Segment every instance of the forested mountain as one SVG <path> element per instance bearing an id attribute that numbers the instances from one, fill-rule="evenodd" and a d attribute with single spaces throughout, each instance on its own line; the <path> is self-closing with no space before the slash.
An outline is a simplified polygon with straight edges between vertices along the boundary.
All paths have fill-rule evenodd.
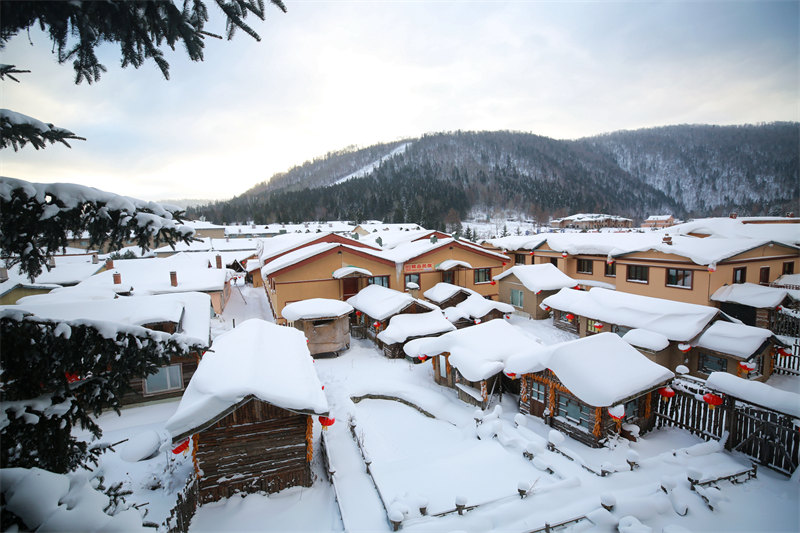
<path id="1" fill-rule="evenodd" d="M 778 214 L 794 208 L 800 197 L 798 154 L 800 124 L 778 123 L 756 126 L 678 126 L 619 132 L 572 141 L 562 141 L 527 133 L 509 132 L 458 132 L 429 134 L 420 138 L 331 153 L 276 176 L 234 199 L 188 210 L 189 214 L 223 222 L 253 220 L 258 223 L 329 219 L 380 219 L 393 222 L 414 222 L 437 229 L 475 209 L 508 208 L 545 221 L 548 217 L 580 212 L 604 212 L 639 218 L 649 214 L 670 213 L 680 217 L 718 214 L 733 210 L 745 215 Z"/>

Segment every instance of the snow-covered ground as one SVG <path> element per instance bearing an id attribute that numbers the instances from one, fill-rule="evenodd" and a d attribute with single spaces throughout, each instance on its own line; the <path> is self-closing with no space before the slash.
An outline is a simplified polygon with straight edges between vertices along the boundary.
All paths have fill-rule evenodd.
<path id="1" fill-rule="evenodd" d="M 514 396 L 507 395 L 483 413 L 458 400 L 454 391 L 434 384 L 430 361 L 422 364 L 387 359 L 369 341 L 353 340 L 350 349 L 337 358 L 317 359 L 316 366 L 336 422 L 325 435 L 335 487 L 328 480 L 320 457 L 320 425 L 315 424 L 314 486 L 290 488 L 277 494 L 237 496 L 199 508 L 190 531 L 390 531 L 387 514 L 402 518 L 404 531 L 525 531 L 588 514 L 594 523 L 583 521 L 568 527 L 570 531 L 615 531 L 619 521 L 621 531 L 800 531 L 800 485 L 765 468 L 758 469 L 758 478 L 739 485 L 723 482 L 706 492 L 714 507 L 713 512 L 696 493 L 689 490 L 688 474 L 705 479 L 744 470 L 751 466 L 747 457 L 722 451 L 716 443 L 706 443 L 685 431 L 674 428 L 650 432 L 636 443 L 620 440 L 609 448 L 591 449 L 567 437 L 558 447 L 566 455 L 545 449 L 552 430 L 539 419 L 517 413 Z M 131 462 L 153 431 L 158 432 L 177 406 L 178 400 L 124 409 L 120 418 L 112 413 L 99 417 L 105 441 L 113 443 L 126 438 L 132 439 L 101 456 L 107 482 L 124 481 L 134 503 L 147 503 L 148 520 L 161 524 L 191 469 L 189 454 L 175 455 L 168 450 L 141 461 Z M 546 322 L 513 317 L 511 322 L 529 330 L 548 344 L 575 338 Z M 237 324 L 262 304 L 255 303 L 264 292 L 245 290 L 246 303 L 237 308 L 235 293 L 223 317 L 226 323 L 235 316 Z M 460 497 L 470 506 L 481 504 L 460 517 L 456 512 L 437 517 L 431 514 L 453 510 Z M 360 449 L 351 436 L 350 425 L 371 462 L 375 483 L 368 477 Z M 367 395 L 397 398 L 427 412 L 432 418 L 410 406 L 390 399 L 357 399 Z M 611 513 L 600 507 L 601 495 L 617 501 Z M 627 462 L 633 451 L 640 466 L 631 472 Z M 532 487 L 524 500 L 519 497 L 518 487 Z M 603 478 L 596 474 L 601 468 L 615 472 Z M 420 515 L 420 504 L 427 504 L 428 515 Z M 645 526 L 641 529 L 626 529 L 637 521 Z M 533 462 L 523 457 L 523 451 L 534 453 Z"/>
<path id="2" fill-rule="evenodd" d="M 270 322 L 274 322 L 274 318 L 270 309 L 269 303 L 262 287 L 245 286 L 239 287 L 234 286 L 231 291 L 231 295 L 221 315 L 213 318 L 211 323 L 212 333 L 212 339 L 248 319 L 257 318 Z"/>

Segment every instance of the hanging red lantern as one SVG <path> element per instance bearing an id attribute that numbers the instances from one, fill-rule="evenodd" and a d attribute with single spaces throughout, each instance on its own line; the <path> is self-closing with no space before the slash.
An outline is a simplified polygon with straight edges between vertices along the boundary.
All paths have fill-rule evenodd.
<path id="1" fill-rule="evenodd" d="M 551 308 L 549 306 L 545 305 L 544 307 L 544 311 L 546 311 L 546 312 L 551 310 Z"/>
<path id="2" fill-rule="evenodd" d="M 782 306 L 780 305 L 778 305 L 775 309 L 776 311 L 780 311 L 782 310 Z"/>
<path id="3" fill-rule="evenodd" d="M 514 379 L 516 379 L 516 373 L 510 372 L 506 372 L 506 374 L 509 378 Z"/>
<path id="4" fill-rule="evenodd" d="M 594 328 L 598 329 L 598 330 L 603 328 L 605 324 L 597 322 L 594 324 Z"/>
<path id="5" fill-rule="evenodd" d="M 419 355 L 418 358 L 420 362 L 423 362 L 427 360 L 427 356 L 425 355 Z"/>
<path id="6" fill-rule="evenodd" d="M 319 416 L 318 418 L 320 423 L 323 427 L 323 429 L 326 429 L 334 424 L 335 420 L 335 418 L 331 417 Z"/>
<path id="7" fill-rule="evenodd" d="M 534 255 L 534 251 L 531 251 L 529 255 L 533 256 Z"/>
<path id="8" fill-rule="evenodd" d="M 624 409 L 621 414 L 617 414 L 616 415 L 612 408 L 608 408 L 607 411 L 610 417 L 614 420 L 618 422 L 622 420 L 625 416 Z"/>
<path id="9" fill-rule="evenodd" d="M 787 357 L 791 355 L 786 349 L 782 348 L 778 348 L 777 351 L 779 356 L 782 357 Z"/>
<path id="10" fill-rule="evenodd" d="M 512 317 L 509 315 L 505 315 L 506 320 L 507 319 L 509 319 Z"/>
<path id="11" fill-rule="evenodd" d="M 613 264 L 614 263 L 614 259 L 607 259 L 606 263 L 609 265 Z"/>
<path id="12" fill-rule="evenodd" d="M 174 448 L 172 449 L 172 453 L 177 455 L 187 450 L 189 446 L 189 439 L 188 437 L 185 439 L 179 444 Z"/>
<path id="13" fill-rule="evenodd" d="M 507 262 L 503 261 L 502 264 L 502 266 L 506 266 L 507 264 Z"/>
<path id="14" fill-rule="evenodd" d="M 566 252 L 562 252 L 561 254 L 562 258 L 566 258 L 568 257 L 568 253 Z"/>
<path id="15" fill-rule="evenodd" d="M 68 372 L 65 372 L 65 376 L 68 382 L 68 383 L 72 383 L 76 382 L 80 380 L 80 377 L 76 374 Z"/>
<path id="16" fill-rule="evenodd" d="M 572 288 L 575 290 L 582 290 L 580 286 L 581 285 L 577 285 Z"/>
<path id="17" fill-rule="evenodd" d="M 493 279 L 490 283 L 490 285 L 496 285 L 496 281 L 494 280 Z"/>
<path id="18" fill-rule="evenodd" d="M 658 389 L 658 392 L 661 397 L 666 401 L 675 396 L 675 392 L 671 387 L 667 386 L 668 387 L 663 387 Z"/>
<path id="19" fill-rule="evenodd" d="M 572 321 L 575 317 L 572 313 L 567 313 L 565 316 L 565 317 L 568 321 Z"/>
<path id="20" fill-rule="evenodd" d="M 692 348 L 690 344 L 684 343 L 680 343 L 679 345 L 678 343 L 678 348 L 681 352 L 686 353 L 688 353 L 691 349 Z"/>
<path id="21" fill-rule="evenodd" d="M 709 265 L 708 268 L 708 272 L 713 273 L 716 271 L 716 267 L 712 265 Z"/>
<path id="22" fill-rule="evenodd" d="M 357 310 L 355 313 L 356 316 L 359 317 L 362 315 L 362 312 Z"/>
<path id="23" fill-rule="evenodd" d="M 380 329 L 381 323 L 379 321 L 375 321 L 373 324 L 374 328 L 378 329 L 379 327 Z"/>
<path id="24" fill-rule="evenodd" d="M 715 394 L 710 393 L 706 393 L 703 397 L 704 402 L 708 403 L 709 409 L 713 409 L 723 403 L 723 399 Z"/>

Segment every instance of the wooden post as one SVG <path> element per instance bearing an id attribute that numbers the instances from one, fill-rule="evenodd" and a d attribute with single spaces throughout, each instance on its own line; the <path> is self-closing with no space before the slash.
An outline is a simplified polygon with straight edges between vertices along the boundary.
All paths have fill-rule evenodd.
<path id="1" fill-rule="evenodd" d="M 736 437 L 735 433 L 736 423 L 736 416 L 735 401 L 731 396 L 726 396 L 724 410 L 725 408 L 726 421 L 724 430 L 728 432 L 728 437 L 725 443 L 725 449 L 729 451 L 738 443 L 735 443 Z"/>

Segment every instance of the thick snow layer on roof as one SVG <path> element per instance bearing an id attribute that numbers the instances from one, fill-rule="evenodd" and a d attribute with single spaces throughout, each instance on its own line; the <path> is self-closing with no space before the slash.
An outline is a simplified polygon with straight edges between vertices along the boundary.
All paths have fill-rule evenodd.
<path id="1" fill-rule="evenodd" d="M 615 215 L 592 213 L 580 213 L 553 220 L 552 222 L 569 221 L 581 221 L 585 222 L 592 221 L 616 220 L 621 221 L 632 220 L 619 216 Z"/>
<path id="2" fill-rule="evenodd" d="M 380 231 L 361 237 L 358 241 L 365 243 L 384 249 L 391 249 L 405 243 L 421 239 L 433 233 L 434 230 L 419 229 L 415 230 L 390 229 Z"/>
<path id="3" fill-rule="evenodd" d="M 676 225 L 663 231 L 668 234 L 675 235 L 679 234 L 684 235 L 690 234 L 711 235 L 716 237 L 737 239 L 744 238 L 766 240 L 773 240 L 780 242 L 800 244 L 800 224 L 788 223 L 743 223 L 748 219 L 733 219 L 727 218 L 711 218 L 699 219 Z"/>
<path id="4" fill-rule="evenodd" d="M 295 250 L 266 263 L 261 271 L 263 277 L 265 278 L 270 274 L 287 267 L 305 260 L 341 245 L 337 243 L 318 243 Z M 264 257 L 262 254 L 262 261 Z"/>
<path id="5" fill-rule="evenodd" d="M 578 255 L 582 254 L 607 256 L 635 249 L 648 248 L 662 241 L 662 236 L 653 232 L 645 233 L 628 233 L 565 233 L 551 234 L 547 236 L 547 244 L 553 250 L 559 252 L 565 252 L 571 255 Z"/>
<path id="6" fill-rule="evenodd" d="M 174 248 L 168 245 L 158 248 L 153 251 L 157 254 L 165 254 L 179 252 L 199 252 L 222 251 L 256 251 L 261 245 L 262 239 L 247 238 L 237 239 L 227 239 L 213 238 L 205 237 L 187 244 L 183 242 L 176 243 Z"/>
<path id="7" fill-rule="evenodd" d="M 615 334 L 607 332 L 549 346 L 533 352 L 516 354 L 507 361 L 504 371 L 518 375 L 551 369 L 568 390 L 584 402 L 594 407 L 608 407 L 634 395 L 657 386 L 673 378 L 674 374 L 666 368 L 651 361 Z"/>
<path id="8" fill-rule="evenodd" d="M 455 323 L 460 320 L 464 319 L 468 320 L 472 320 L 471 316 L 466 312 L 453 306 L 443 309 L 443 312 L 446 319 L 452 323 Z"/>
<path id="9" fill-rule="evenodd" d="M 197 291 L 223 291 L 227 269 L 208 268 L 206 257 L 184 253 L 180 253 L 170 257 L 162 258 L 115 260 L 113 269 L 99 273 L 78 284 L 86 287 L 105 288 L 126 292 L 133 286 L 135 294 L 154 294 Z M 121 285 L 115 285 L 112 280 L 114 271 L 121 274 Z M 170 272 L 176 271 L 178 286 L 171 286 Z"/>
<path id="10" fill-rule="evenodd" d="M 297 247 L 306 245 L 313 241 L 329 235 L 329 233 L 286 233 L 267 239 L 261 239 L 261 248 L 259 256 L 263 263 L 267 263 L 273 258 L 278 255 L 283 254 Z"/>
<path id="11" fill-rule="evenodd" d="M 714 301 L 736 303 L 758 308 L 772 308 L 776 307 L 782 303 L 789 293 L 786 289 L 771 287 L 750 283 L 742 283 L 722 286 L 709 298 Z"/>
<path id="12" fill-rule="evenodd" d="M 668 254 L 672 254 L 688 258 L 696 264 L 713 266 L 722 261 L 758 247 L 775 242 L 773 238 L 756 239 L 752 238 L 731 238 L 709 237 L 704 238 L 679 235 L 674 235 L 672 239 L 672 244 L 667 244 L 659 241 L 654 244 L 611 251 L 611 255 L 618 256 L 636 252 L 653 250 Z M 791 243 L 785 246 L 793 246 Z"/>
<path id="13" fill-rule="evenodd" d="M 784 274 L 777 279 L 774 283 L 776 285 L 789 285 L 800 286 L 800 274 Z"/>
<path id="14" fill-rule="evenodd" d="M 109 506 L 109 497 L 95 489 L 91 483 L 96 474 L 80 470 L 66 474 L 59 474 L 36 468 L 0 468 L 0 489 L 4 502 L 4 509 L 19 517 L 29 531 L 79 531 L 83 532 L 138 531 L 142 532 L 151 530 L 142 526 L 142 517 L 136 509 L 129 509 L 110 516 L 103 511 Z"/>
<path id="15" fill-rule="evenodd" d="M 348 303 L 338 300 L 319 298 L 310 299 L 293 302 L 285 306 L 280 314 L 289 321 L 294 321 L 304 319 L 315 319 L 339 317 L 349 314 L 353 311 L 353 307 Z"/>
<path id="16" fill-rule="evenodd" d="M 377 338 L 385 344 L 392 344 L 404 342 L 410 337 L 414 337 L 439 334 L 448 332 L 456 329 L 451 322 L 444 318 L 442 311 L 438 309 L 427 313 L 405 314 L 396 315 L 391 318 L 388 327 L 377 335 Z"/>
<path id="17" fill-rule="evenodd" d="M 283 327 L 257 319 L 250 319 L 216 338 L 210 350 L 204 355 L 183 396 L 176 412 L 164 425 L 174 438 L 213 421 L 226 410 L 248 396 L 253 395 L 259 399 L 288 410 L 326 414 L 329 408 L 302 332 L 293 328 Z"/>
<path id="18" fill-rule="evenodd" d="M 754 354 L 763 344 L 766 340 L 773 336 L 772 331 L 747 325 L 727 322 L 717 321 L 704 332 L 697 341 L 697 346 L 740 357 L 747 358 Z"/>
<path id="19" fill-rule="evenodd" d="M 182 293 L 123 297 L 112 299 L 89 300 L 57 298 L 30 300 L 16 305 L 0 306 L 1 310 L 20 310 L 45 319 L 70 321 L 79 320 L 104 321 L 136 326 L 161 322 L 172 322 L 181 325 L 178 332 L 202 344 L 209 344 L 211 299 L 208 294 L 197 292 Z"/>
<path id="20" fill-rule="evenodd" d="M 104 262 L 92 263 L 92 255 L 81 254 L 68 256 L 60 255 L 53 257 L 55 265 L 48 271 L 45 266 L 42 273 L 31 282 L 27 275 L 21 273 L 17 264 L 7 268 L 8 279 L 0 284 L 0 295 L 18 285 L 27 286 L 55 287 L 67 285 L 74 285 L 90 277 L 104 267 Z"/>
<path id="21" fill-rule="evenodd" d="M 765 383 L 744 379 L 725 372 L 712 372 L 705 382 L 709 387 L 742 400 L 751 402 L 755 404 L 800 418 L 800 394 L 775 388 Z"/>
<path id="22" fill-rule="evenodd" d="M 504 303 L 487 299 L 476 293 L 471 295 L 465 300 L 454 306 L 463 312 L 468 314 L 472 318 L 480 318 L 495 310 L 505 313 L 513 313 L 514 307 L 509 304 Z"/>
<path id="23" fill-rule="evenodd" d="M 446 352 L 450 353 L 449 361 L 468 381 L 479 381 L 492 376 L 503 370 L 506 360 L 514 354 L 528 354 L 543 349 L 540 339 L 517 327 L 503 320 L 495 319 L 474 326 L 450 332 L 438 337 L 423 340 L 426 342 L 413 341 L 406 345 L 406 353 L 413 357 L 421 355 L 433 356 Z"/>
<path id="24" fill-rule="evenodd" d="M 434 305 L 414 298 L 409 294 L 397 291 L 377 285 L 369 285 L 346 301 L 356 309 L 377 320 L 383 320 L 398 313 L 403 309 L 415 302 L 426 308 L 435 309 Z"/>
<path id="25" fill-rule="evenodd" d="M 346 277 L 352 274 L 359 274 L 370 277 L 374 276 L 369 270 L 359 267 L 349 266 L 347 267 L 343 267 L 336 270 L 332 273 L 332 278 L 338 279 Z"/>
<path id="26" fill-rule="evenodd" d="M 671 215 L 652 215 L 647 218 L 647 221 L 664 221 L 668 220 L 673 216 Z"/>
<path id="27" fill-rule="evenodd" d="M 622 339 L 633 346 L 656 352 L 666 349 L 669 345 L 669 339 L 662 334 L 639 328 L 635 328 L 622 335 Z"/>
<path id="28" fill-rule="evenodd" d="M 558 310 L 569 312 L 611 324 L 623 325 L 628 327 L 646 329 L 663 335 L 672 341 L 688 342 L 698 335 L 719 312 L 717 308 L 607 290 L 602 288 L 593 288 L 588 291 L 580 291 L 569 289 L 563 289 L 543 300 L 544 304 Z"/>
<path id="29" fill-rule="evenodd" d="M 513 275 L 529 290 L 536 293 L 542 290 L 555 290 L 567 287 L 573 287 L 577 285 L 578 281 L 568 276 L 556 267 L 548 262 L 544 264 L 530 265 L 520 265 L 514 266 L 493 278 L 498 281 L 507 277 Z"/>
<path id="30" fill-rule="evenodd" d="M 495 247 L 506 251 L 525 250 L 533 250 L 547 240 L 549 234 L 544 233 L 535 235 L 515 235 L 491 239 L 488 239 L 484 241 Z"/>
<path id="31" fill-rule="evenodd" d="M 398 230 L 407 230 L 411 231 L 425 229 L 417 224 L 411 223 L 386 223 L 379 221 L 365 221 L 358 226 L 370 233 L 376 232 L 381 233 L 379 232 Z"/>
<path id="32" fill-rule="evenodd" d="M 105 300 L 117 298 L 117 293 L 112 289 L 100 287 L 85 287 L 78 285 L 76 286 L 62 287 L 56 288 L 48 293 L 42 294 L 36 294 L 20 298 L 16 303 L 17 305 L 28 304 L 44 305 L 53 303 L 98 300 Z"/>
<path id="33" fill-rule="evenodd" d="M 471 264 L 465 261 L 448 259 L 448 260 L 443 261 L 436 266 L 436 269 L 442 271 L 446 271 L 460 266 L 465 268 L 472 269 L 473 267 Z"/>
<path id="34" fill-rule="evenodd" d="M 469 294 L 478 294 L 472 290 L 467 288 L 444 282 L 440 282 L 435 285 L 422 294 L 429 300 L 438 304 L 460 292 L 465 292 Z"/>

